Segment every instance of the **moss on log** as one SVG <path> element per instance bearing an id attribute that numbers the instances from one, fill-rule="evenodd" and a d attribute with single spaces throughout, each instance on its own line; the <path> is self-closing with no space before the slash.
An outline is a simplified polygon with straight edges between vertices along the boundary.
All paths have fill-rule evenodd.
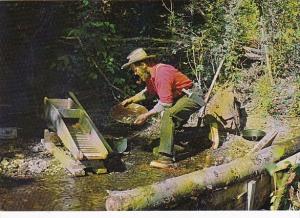
<path id="1" fill-rule="evenodd" d="M 265 166 L 271 163 L 275 163 L 285 158 L 294 154 L 300 150 L 300 137 L 298 137 L 272 146 L 244 157 L 235 160 L 229 163 L 204 169 L 177 177 L 171 178 L 161 182 L 146 186 L 136 188 L 131 190 L 119 191 L 111 191 L 106 201 L 106 210 L 144 210 L 164 207 L 166 208 L 175 207 L 185 199 L 193 197 L 200 197 L 209 191 L 228 186 L 244 181 L 265 171 Z"/>

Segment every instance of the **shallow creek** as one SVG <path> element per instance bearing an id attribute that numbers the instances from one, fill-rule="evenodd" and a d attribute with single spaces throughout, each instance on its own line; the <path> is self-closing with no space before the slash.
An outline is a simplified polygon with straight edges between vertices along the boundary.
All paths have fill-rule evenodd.
<path id="1" fill-rule="evenodd" d="M 108 174 L 97 175 L 90 173 L 84 177 L 71 177 L 62 169 L 55 171 L 54 175 L 50 175 L 46 170 L 34 176 L 8 176 L 4 174 L 0 175 L 0 210 L 96 210 L 105 210 L 105 198 L 107 195 L 107 190 L 122 190 L 134 188 L 138 186 L 146 185 L 172 177 L 177 176 L 201 169 L 208 166 L 218 164 L 218 160 L 211 154 L 211 150 L 207 149 L 195 155 L 191 156 L 179 161 L 173 169 L 157 169 L 149 167 L 149 162 L 156 158 L 152 152 L 137 150 L 133 150 L 129 153 L 121 157 L 123 163 L 124 163 L 126 170 L 122 172 L 112 172 Z M 54 167 L 59 164 L 52 160 L 48 168 Z M 7 158 L 9 162 L 13 157 Z"/>
<path id="2" fill-rule="evenodd" d="M 46 170 L 34 176 L 10 176 L 3 173 L 0 176 L 0 210 L 18 211 L 37 210 L 45 210 L 49 211 L 56 210 L 105 210 L 105 199 L 108 194 L 106 190 L 125 190 L 161 181 L 168 178 L 177 176 L 207 167 L 229 162 L 234 159 L 245 155 L 254 144 L 238 136 L 231 138 L 218 149 L 203 148 L 196 154 L 186 157 L 178 162 L 174 168 L 168 169 L 157 169 L 149 167 L 150 161 L 156 158 L 152 152 L 139 149 L 133 149 L 121 158 L 125 166 L 126 170 L 122 172 L 113 172 L 106 174 L 98 175 L 90 173 L 89 175 L 82 177 L 71 177 L 61 168 L 50 175 Z M 9 152 L 6 151 L 5 143 L 1 143 L 0 152 L 2 163 L 5 158 L 9 160 L 13 159 L 16 154 L 22 152 L 22 148 L 14 152 L 15 147 L 11 144 Z M 52 160 L 47 168 L 51 168 L 59 164 Z M 38 144 L 38 138 L 34 143 Z"/>

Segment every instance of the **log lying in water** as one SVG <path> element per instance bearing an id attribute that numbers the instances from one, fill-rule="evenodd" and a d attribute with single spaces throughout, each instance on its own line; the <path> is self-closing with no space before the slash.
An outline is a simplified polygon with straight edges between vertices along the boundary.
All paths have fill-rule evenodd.
<path id="1" fill-rule="evenodd" d="M 242 182 L 259 174 L 265 172 L 265 166 L 268 164 L 277 162 L 284 158 L 291 156 L 300 150 L 300 137 L 271 146 L 260 151 L 235 160 L 229 163 L 204 169 L 177 177 L 171 178 L 161 182 L 129 190 L 121 191 L 111 191 L 106 201 L 106 210 L 142 210 L 158 208 L 173 208 L 177 206 L 187 199 L 195 197 L 200 198 L 206 194 L 210 190 L 214 190 Z"/>

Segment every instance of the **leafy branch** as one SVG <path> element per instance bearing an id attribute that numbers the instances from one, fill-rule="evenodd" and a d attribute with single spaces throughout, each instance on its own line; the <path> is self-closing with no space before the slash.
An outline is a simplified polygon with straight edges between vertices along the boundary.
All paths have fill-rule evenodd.
<path id="1" fill-rule="evenodd" d="M 125 92 L 121 90 L 121 89 L 117 87 L 113 84 L 111 82 L 98 65 L 94 58 L 88 55 L 88 53 L 81 40 L 80 37 L 62 37 L 63 39 L 72 40 L 77 40 L 83 52 L 87 58 L 89 58 L 94 66 L 98 71 L 110 87 L 122 94 L 124 96 L 126 96 Z"/>

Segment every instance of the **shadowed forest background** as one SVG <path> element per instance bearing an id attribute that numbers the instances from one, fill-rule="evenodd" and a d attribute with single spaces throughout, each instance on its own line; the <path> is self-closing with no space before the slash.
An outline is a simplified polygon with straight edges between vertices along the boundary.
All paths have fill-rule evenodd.
<path id="1" fill-rule="evenodd" d="M 136 47 L 144 47 L 148 53 L 156 53 L 160 60 L 174 65 L 196 80 L 200 80 L 203 88 L 207 89 L 222 57 L 226 55 L 225 69 L 220 78 L 220 83 L 233 83 L 242 92 L 259 94 L 263 100 L 259 103 L 267 113 L 278 113 L 281 104 L 285 104 L 289 109 L 281 112 L 291 115 L 300 115 L 299 104 L 299 4 L 297 0 L 289 1 L 217 0 L 213 1 L 110 1 L 56 2 L 0 2 L 0 12 L 1 74 L 0 86 L 1 92 L 1 124 L 5 126 L 10 125 L 25 127 L 30 120 L 40 118 L 43 96 L 54 97 L 65 97 L 69 89 L 81 94 L 81 99 L 97 97 L 116 100 L 121 99 L 139 89 L 129 71 L 123 71 L 119 68 L 126 60 L 127 54 Z M 281 100 L 280 91 L 276 90 L 276 80 L 293 76 L 293 81 L 298 87 L 292 99 Z M 278 102 L 271 100 L 278 96 Z M 32 127 L 40 123 L 32 122 Z M 251 82 L 257 83 L 256 88 Z"/>

